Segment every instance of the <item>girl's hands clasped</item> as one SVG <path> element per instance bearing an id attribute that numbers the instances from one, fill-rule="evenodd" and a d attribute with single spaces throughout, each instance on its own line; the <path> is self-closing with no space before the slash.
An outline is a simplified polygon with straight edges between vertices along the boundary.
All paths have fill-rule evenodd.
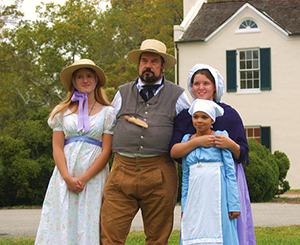
<path id="1" fill-rule="evenodd" d="M 65 180 L 65 181 L 67 185 L 70 190 L 76 193 L 80 193 L 84 188 L 84 184 L 77 178 L 73 177 L 69 177 L 69 178 Z"/>
<path id="2" fill-rule="evenodd" d="M 219 148 L 225 148 L 229 149 L 232 143 L 232 140 L 227 136 L 223 134 L 217 134 L 214 139 L 215 146 Z"/>
<path id="3" fill-rule="evenodd" d="M 211 147 L 215 146 L 215 136 L 211 135 L 204 135 L 200 137 L 195 137 L 195 139 L 193 140 L 197 141 L 197 145 L 199 146 L 206 147 Z"/>

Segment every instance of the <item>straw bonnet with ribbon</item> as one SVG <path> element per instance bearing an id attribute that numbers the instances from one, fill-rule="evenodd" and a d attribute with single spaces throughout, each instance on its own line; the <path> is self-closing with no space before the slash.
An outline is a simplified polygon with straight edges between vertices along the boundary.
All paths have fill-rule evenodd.
<path id="1" fill-rule="evenodd" d="M 88 93 L 82 93 L 78 90 L 76 86 L 73 78 L 73 74 L 76 70 L 85 68 L 94 70 L 98 76 L 95 79 L 95 85 L 94 90 L 96 87 L 97 83 L 99 83 L 98 89 L 104 86 L 106 82 L 106 78 L 105 74 L 101 68 L 95 65 L 94 61 L 87 59 L 82 59 L 77 61 L 76 61 L 71 65 L 65 68 L 61 73 L 60 78 L 63 86 L 69 91 L 71 91 L 71 84 L 73 81 L 73 85 L 76 89 L 71 99 L 73 101 L 79 101 L 79 106 L 77 130 L 86 133 L 90 131 L 90 125 L 88 111 Z"/>
<path id="2" fill-rule="evenodd" d="M 196 64 L 189 72 L 189 76 L 187 82 L 187 86 L 190 93 L 193 98 L 196 98 L 193 91 L 192 87 L 191 80 L 194 74 L 199 70 L 207 69 L 212 75 L 214 77 L 216 90 L 216 95 L 217 93 L 216 100 L 218 102 L 220 102 L 220 100 L 225 91 L 225 87 L 224 80 L 222 76 L 219 72 L 219 71 L 212 67 L 208 65 L 204 64 Z"/>
<path id="3" fill-rule="evenodd" d="M 98 78 L 98 82 L 101 87 L 105 85 L 106 81 L 106 77 L 104 72 L 103 71 L 100 67 L 95 65 L 95 64 L 92 60 L 86 59 L 82 59 L 77 61 L 76 61 L 71 65 L 65 68 L 61 73 L 60 78 L 63 86 L 69 91 L 71 90 L 71 88 L 72 76 L 75 71 L 82 68 L 90 68 L 94 70 L 97 74 Z"/>
<path id="4" fill-rule="evenodd" d="M 195 115 L 193 114 L 199 111 L 208 114 L 211 119 L 215 122 L 216 121 L 216 117 L 222 116 L 224 113 L 224 109 L 216 103 L 214 101 L 201 99 L 195 99 L 192 104 L 188 111 L 191 116 Z"/>
<path id="5" fill-rule="evenodd" d="M 143 41 L 140 47 L 140 49 L 133 50 L 128 53 L 127 56 L 131 61 L 137 64 L 139 63 L 140 57 L 142 53 L 151 52 L 149 53 L 154 53 L 159 55 L 164 58 L 165 64 L 165 68 L 173 67 L 176 63 L 176 59 L 173 55 L 167 54 L 167 49 L 166 45 L 162 42 L 154 39 L 148 39 Z"/>

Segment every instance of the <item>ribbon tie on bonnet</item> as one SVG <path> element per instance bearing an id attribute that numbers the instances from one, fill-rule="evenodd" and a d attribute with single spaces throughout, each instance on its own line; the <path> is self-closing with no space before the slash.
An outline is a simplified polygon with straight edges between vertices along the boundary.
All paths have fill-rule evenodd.
<path id="1" fill-rule="evenodd" d="M 82 130 L 83 133 L 86 133 L 90 131 L 90 123 L 88 111 L 88 94 L 90 94 L 92 91 L 90 93 L 80 93 L 75 83 L 75 79 L 73 78 L 72 82 L 77 91 L 75 91 L 71 99 L 73 102 L 78 101 L 79 101 L 79 108 L 78 117 L 77 130 L 78 132 Z M 98 80 L 97 74 L 95 77 L 95 85 L 93 91 L 95 90 Z M 83 105 L 84 102 L 84 107 Z"/>
<path id="2" fill-rule="evenodd" d="M 77 130 L 78 132 L 82 130 L 85 134 L 86 133 L 90 131 L 90 125 L 88 111 L 88 98 L 86 93 L 80 93 L 76 91 L 75 91 L 71 99 L 73 102 L 78 101 L 79 101 L 79 106 L 78 119 Z M 84 103 L 84 107 L 83 105 Z"/>

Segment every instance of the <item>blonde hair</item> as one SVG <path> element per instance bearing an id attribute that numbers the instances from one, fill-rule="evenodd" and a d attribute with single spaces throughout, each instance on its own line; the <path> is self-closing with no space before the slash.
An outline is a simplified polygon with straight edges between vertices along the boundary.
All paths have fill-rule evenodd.
<path id="1" fill-rule="evenodd" d="M 71 88 L 69 92 L 68 91 L 67 99 L 55 107 L 51 112 L 49 116 L 49 118 L 53 119 L 55 115 L 65 110 L 71 105 L 75 105 L 75 110 L 71 114 L 75 112 L 78 108 L 78 101 L 73 102 L 71 99 L 75 91 L 76 91 L 74 86 L 72 82 L 71 84 Z M 104 89 L 98 84 L 100 84 L 98 81 L 94 90 L 94 97 L 97 102 L 103 105 L 110 106 L 111 106 L 111 103 L 108 101 L 107 96 Z M 94 70 L 90 68 L 87 68 L 93 71 L 97 77 L 97 79 L 99 82 L 99 78 Z M 75 71 L 74 71 L 72 76 L 73 78 L 75 74 L 79 69 Z"/>

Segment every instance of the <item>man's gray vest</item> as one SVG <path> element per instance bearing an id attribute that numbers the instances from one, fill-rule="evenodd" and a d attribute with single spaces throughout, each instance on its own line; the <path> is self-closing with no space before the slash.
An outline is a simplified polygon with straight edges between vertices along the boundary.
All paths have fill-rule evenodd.
<path id="1" fill-rule="evenodd" d="M 175 106 L 178 98 L 183 93 L 184 89 L 170 82 L 165 80 L 163 87 L 156 96 L 152 97 L 149 101 L 145 102 L 140 95 L 136 86 L 136 82 L 131 82 L 121 86 L 118 88 L 122 98 L 122 105 L 117 116 L 117 123 L 114 130 L 113 141 L 112 148 L 114 152 L 119 152 L 134 153 L 147 154 L 164 155 L 169 154 L 169 145 L 173 130 L 174 120 L 176 113 Z M 124 117 L 125 115 L 130 116 L 134 116 L 148 123 L 148 128 L 141 127 L 127 121 Z"/>

